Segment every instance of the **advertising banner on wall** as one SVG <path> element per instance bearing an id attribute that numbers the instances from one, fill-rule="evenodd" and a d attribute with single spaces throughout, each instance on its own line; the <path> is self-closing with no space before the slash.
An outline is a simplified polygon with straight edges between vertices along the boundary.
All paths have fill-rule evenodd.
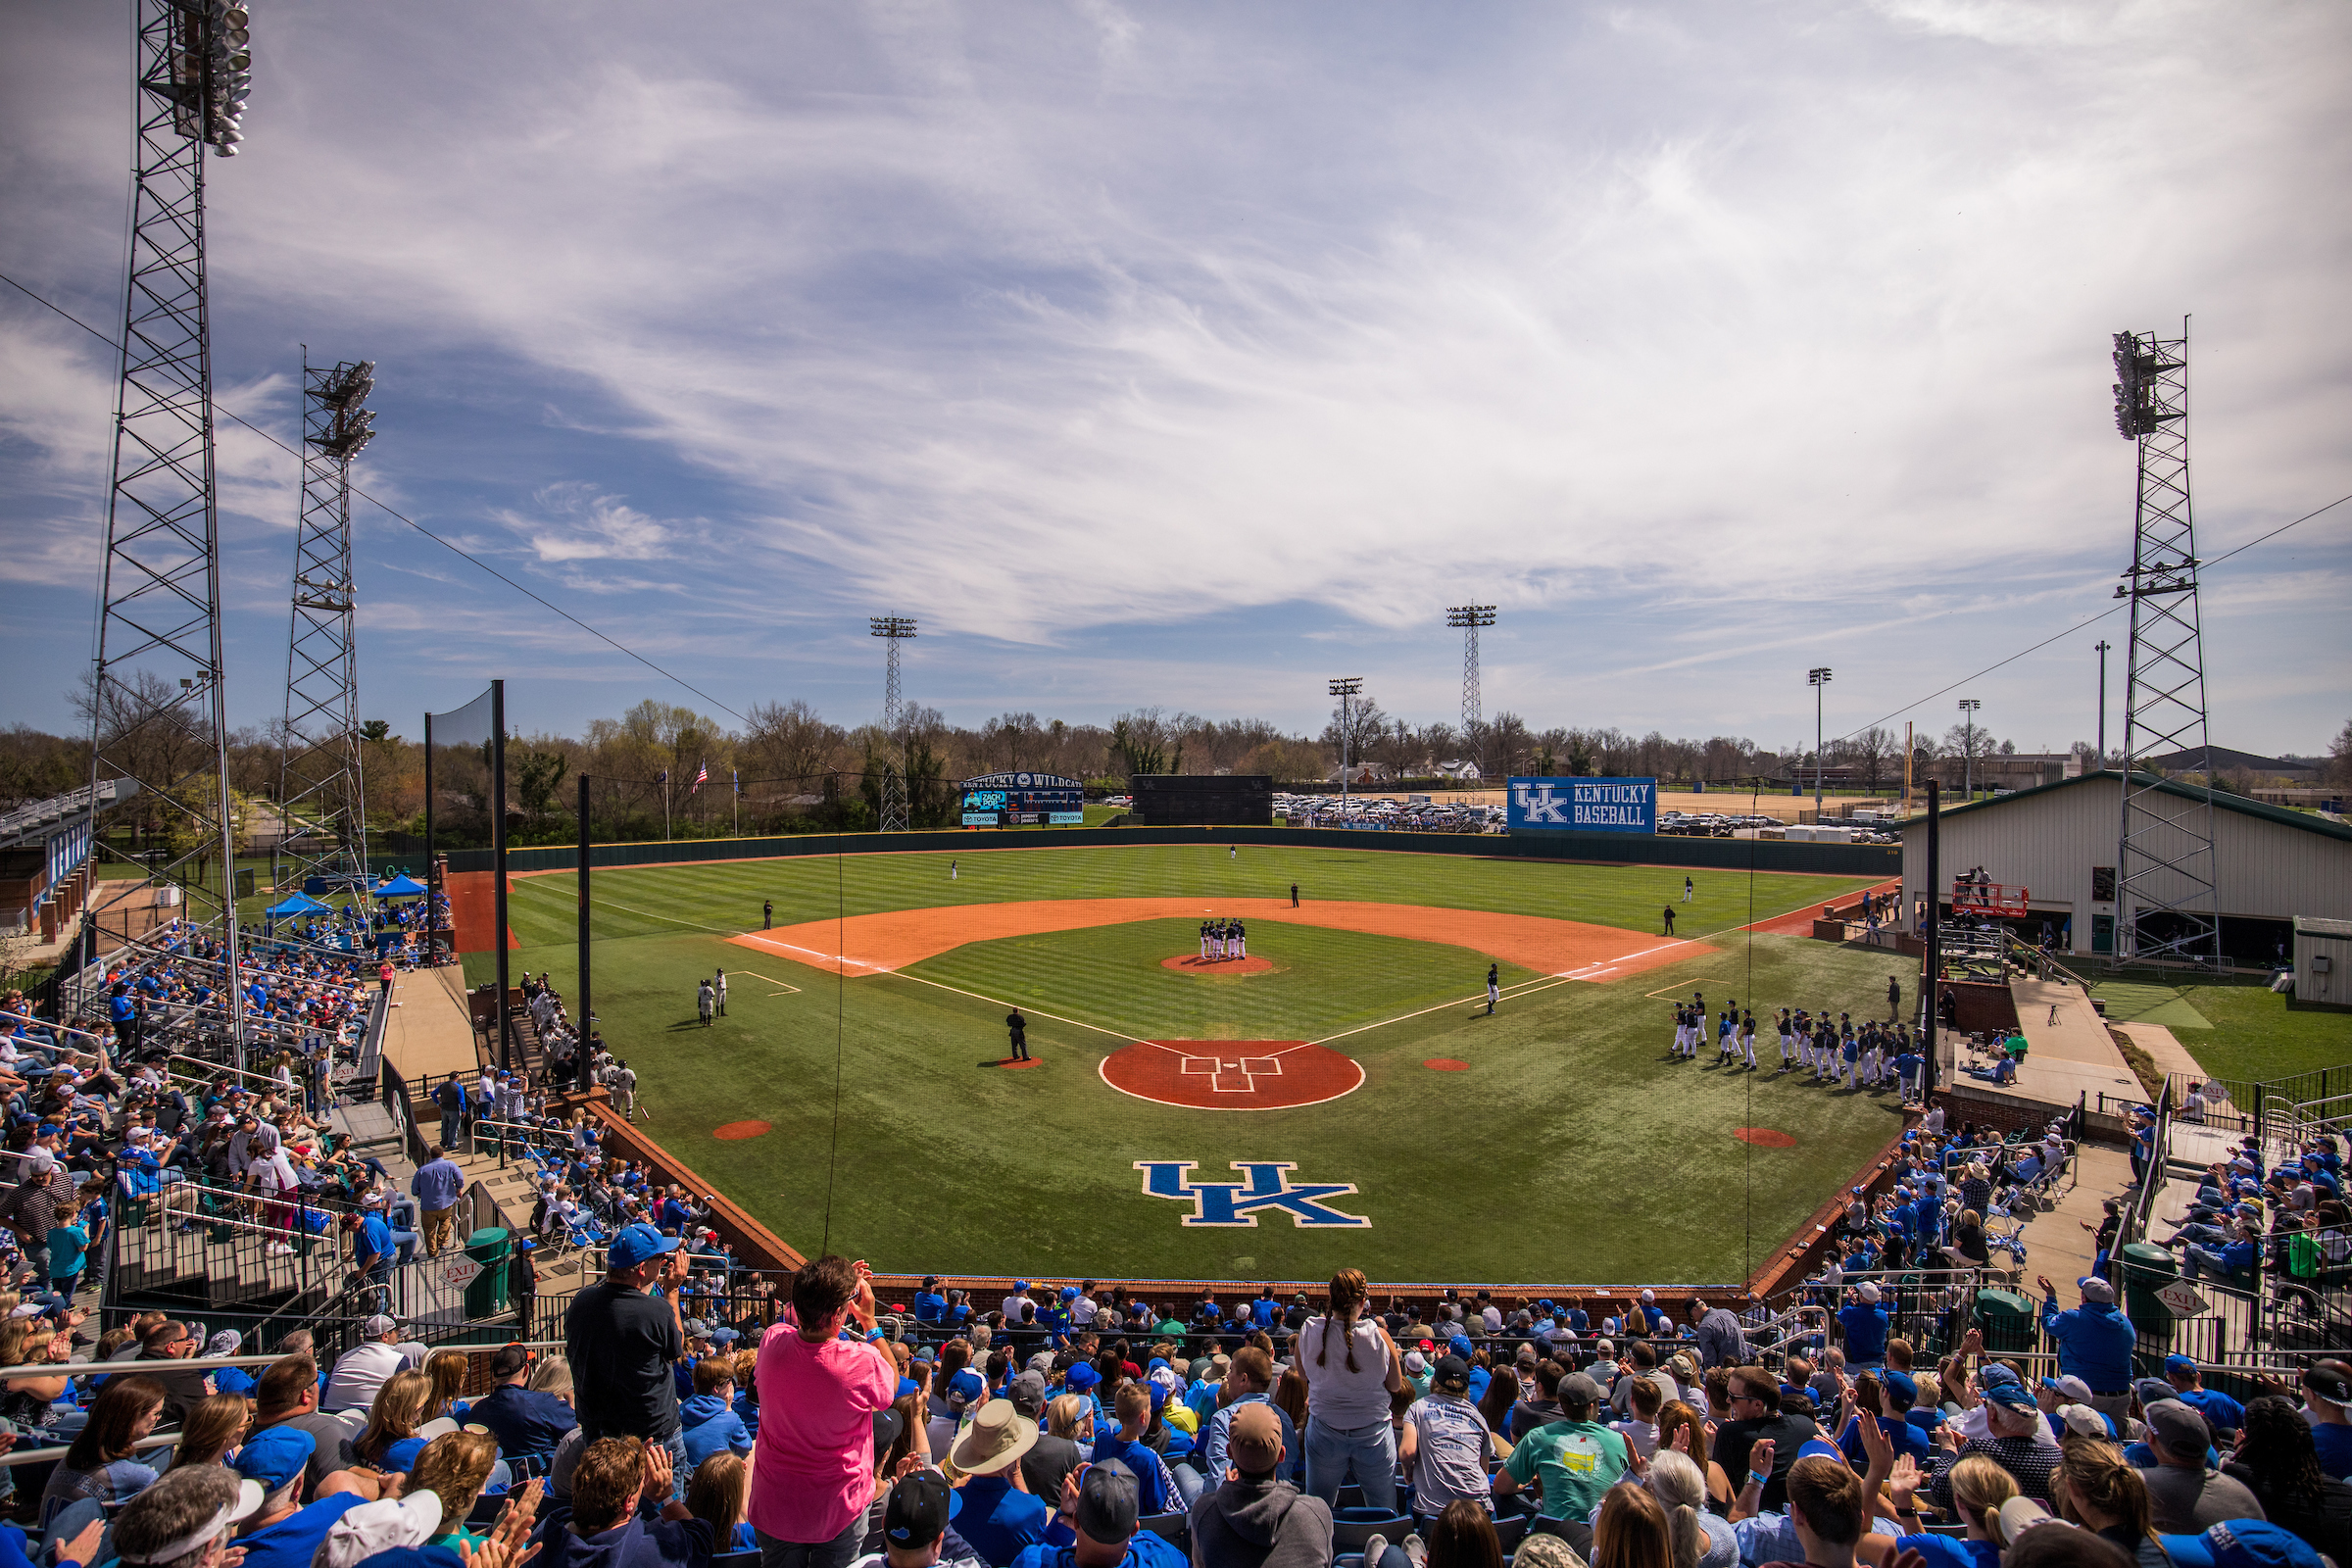
<path id="1" fill-rule="evenodd" d="M 1513 777 L 1508 780 L 1507 825 L 1510 832 L 1605 832 L 1653 834 L 1656 829 L 1656 780 L 1651 777 Z"/>

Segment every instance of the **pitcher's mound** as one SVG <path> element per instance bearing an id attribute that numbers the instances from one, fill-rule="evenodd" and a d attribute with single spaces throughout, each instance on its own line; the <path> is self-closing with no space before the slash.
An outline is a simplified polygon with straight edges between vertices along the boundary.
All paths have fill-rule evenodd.
<path id="1" fill-rule="evenodd" d="M 1133 1043 L 1105 1057 L 1099 1072 L 1106 1084 L 1123 1093 L 1159 1103 L 1200 1108 L 1264 1110 L 1309 1105 L 1340 1098 L 1361 1086 L 1365 1073 L 1356 1061 L 1323 1046 L 1288 1041 L 1179 1041 Z"/>
<path id="2" fill-rule="evenodd" d="M 1274 968 L 1270 960 L 1259 956 L 1229 958 L 1202 958 L 1194 954 L 1163 958 L 1161 966 L 1166 969 L 1195 974 L 1237 975 L 1269 972 Z"/>
<path id="3" fill-rule="evenodd" d="M 1740 1141 L 1759 1147 L 1772 1148 L 1793 1148 L 1797 1142 L 1796 1138 L 1786 1132 L 1774 1129 L 1751 1127 L 1741 1127 L 1734 1129 L 1734 1136 Z"/>

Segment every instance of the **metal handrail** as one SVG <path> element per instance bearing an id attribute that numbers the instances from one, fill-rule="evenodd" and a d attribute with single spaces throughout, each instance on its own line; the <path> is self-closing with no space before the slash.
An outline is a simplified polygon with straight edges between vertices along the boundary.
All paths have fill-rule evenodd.
<path id="1" fill-rule="evenodd" d="M 64 1034 L 74 1035 L 92 1041 L 95 1045 L 97 1054 L 104 1054 L 108 1042 L 106 1037 L 91 1031 L 76 1029 L 70 1025 L 40 1018 L 37 1014 L 22 1013 L 0 1008 L 0 1019 L 24 1022 Z M 63 1047 L 52 1047 L 51 1049 L 68 1049 Z"/>

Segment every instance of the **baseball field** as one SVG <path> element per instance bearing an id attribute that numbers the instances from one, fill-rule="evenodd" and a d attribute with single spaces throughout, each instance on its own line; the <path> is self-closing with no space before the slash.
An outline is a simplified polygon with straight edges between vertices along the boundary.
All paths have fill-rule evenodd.
<path id="1" fill-rule="evenodd" d="M 1901 1125 L 1894 1093 L 1824 1088 L 1782 1075 L 1768 1037 L 1757 1072 L 1669 1060 L 1670 999 L 1702 992 L 1707 1007 L 1796 1005 L 1886 1017 L 1886 980 L 1913 965 L 1765 928 L 1867 884 L 1851 878 L 1699 871 L 1686 904 L 1683 869 L 1209 844 L 1178 847 L 1052 848 L 836 856 L 600 870 L 594 876 L 594 1004 L 606 1040 L 639 1075 L 648 1129 L 800 1250 L 830 1246 L 887 1270 L 1200 1278 L 1316 1277 L 1349 1263 L 1387 1281 L 1733 1283 L 1745 1277 Z M 546 971 L 575 1000 L 576 885 L 569 872 L 516 876 L 511 902 L 514 971 Z M 1200 963 L 1200 922 L 1222 916 L 1247 923 L 1249 963 Z M 696 1014 L 697 982 L 724 968 L 727 1010 L 707 1027 Z M 1030 1065 L 1007 1064 L 1007 1012 L 1026 1016 Z M 466 973 L 479 984 L 492 959 L 473 954 Z M 1487 1016 L 1489 964 L 1502 995 Z"/>

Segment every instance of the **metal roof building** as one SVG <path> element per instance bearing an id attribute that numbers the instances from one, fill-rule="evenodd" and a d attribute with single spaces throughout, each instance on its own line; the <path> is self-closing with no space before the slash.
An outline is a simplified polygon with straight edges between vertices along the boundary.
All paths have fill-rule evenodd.
<path id="1" fill-rule="evenodd" d="M 1947 809 L 1940 813 L 1941 898 L 1948 905 L 1951 878 L 1981 866 L 1992 883 L 2029 889 L 2031 916 L 2019 935 L 2037 940 L 2036 922 L 2047 922 L 2063 954 L 2112 954 L 2118 918 L 2115 871 L 2122 811 L 2122 774 L 2110 769 Z M 2246 964 L 2270 963 L 2291 949 L 2295 918 L 2352 919 L 2352 826 L 2224 793 L 2212 796 L 2217 890 L 2224 952 Z M 1906 909 L 1923 910 L 1926 898 L 1926 818 L 1916 817 L 1903 824 L 1903 887 Z M 2169 782 L 2161 787 L 2187 800 L 2202 800 L 2204 791 Z"/>

